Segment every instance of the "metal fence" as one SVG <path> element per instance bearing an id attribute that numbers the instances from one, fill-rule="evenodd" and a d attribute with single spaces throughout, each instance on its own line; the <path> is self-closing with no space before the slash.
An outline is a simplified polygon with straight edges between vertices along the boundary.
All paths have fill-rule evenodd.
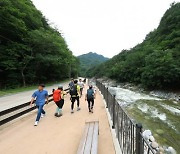
<path id="1" fill-rule="evenodd" d="M 107 107 L 109 111 L 113 124 L 112 128 L 115 129 L 118 140 L 123 154 L 156 154 L 156 150 L 152 148 L 149 144 L 144 138 L 142 134 L 142 125 L 140 124 L 135 124 L 132 120 L 128 115 L 124 109 L 123 109 L 115 98 L 115 95 L 113 95 L 109 92 L 108 87 L 107 87 L 100 82 L 96 80 L 96 84 L 98 88 L 103 96 L 106 102 Z"/>
<path id="2" fill-rule="evenodd" d="M 8 109 L 1 111 L 0 112 L 0 126 L 5 124 L 23 115 L 32 111 L 36 109 L 36 106 L 30 107 L 29 104 L 30 106 L 30 102 L 29 102 L 22 104 Z M 49 94 L 49 102 L 52 102 L 53 100 L 52 95 L 53 97 L 52 93 L 50 96 Z M 65 89 L 65 91 L 67 91 L 70 89 Z"/>

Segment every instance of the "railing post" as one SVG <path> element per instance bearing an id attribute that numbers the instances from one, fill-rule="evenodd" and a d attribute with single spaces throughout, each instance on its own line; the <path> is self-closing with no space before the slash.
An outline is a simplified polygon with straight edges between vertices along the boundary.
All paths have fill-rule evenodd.
<path id="1" fill-rule="evenodd" d="M 140 123 L 136 124 L 136 154 L 143 154 L 144 152 L 144 148 L 143 150 L 144 146 L 143 148 L 143 142 L 141 134 L 142 132 L 142 125 L 143 124 Z"/>
<path id="2" fill-rule="evenodd" d="M 114 130 L 115 126 L 115 95 L 113 95 L 113 103 L 112 101 L 113 105 L 113 123 L 112 127 Z"/>
<path id="3" fill-rule="evenodd" d="M 100 81 L 100 89 L 102 95 L 102 83 Z"/>
<path id="4" fill-rule="evenodd" d="M 103 94 L 105 100 L 105 90 L 106 88 L 104 84 L 103 89 Z"/>
<path id="5" fill-rule="evenodd" d="M 101 82 L 99 82 L 99 89 L 101 92 Z"/>
<path id="6" fill-rule="evenodd" d="M 104 99 L 104 84 L 102 87 L 102 95 Z"/>
<path id="7" fill-rule="evenodd" d="M 109 93 L 108 88 L 107 86 L 106 93 L 106 106 L 107 104 L 106 108 L 108 108 L 109 104 L 108 106 L 109 102 Z"/>
<path id="8" fill-rule="evenodd" d="M 116 116 L 117 120 L 116 118 L 117 122 L 117 132 L 116 130 L 117 135 L 116 135 L 119 142 L 119 131 L 120 133 L 119 128 L 119 104 L 117 104 L 117 118 Z"/>

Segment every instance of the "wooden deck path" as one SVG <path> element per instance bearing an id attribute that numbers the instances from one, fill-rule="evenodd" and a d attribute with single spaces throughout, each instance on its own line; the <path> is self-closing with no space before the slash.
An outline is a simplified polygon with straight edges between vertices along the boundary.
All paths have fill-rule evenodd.
<path id="1" fill-rule="evenodd" d="M 11 124 L 9 124 L 0 128 L 0 154 L 76 154 L 82 135 L 84 130 L 85 122 L 92 120 L 99 120 L 99 133 L 98 154 L 115 154 L 114 146 L 107 115 L 103 101 L 102 97 L 97 90 L 97 96 L 95 102 L 94 114 L 89 114 L 87 107 L 87 102 L 85 102 L 84 94 L 81 100 L 81 110 L 77 112 L 76 109 L 74 114 L 70 114 L 70 99 L 69 95 L 66 97 L 63 111 L 64 115 L 59 118 L 55 118 L 54 113 L 57 106 L 52 102 L 44 107 L 45 108 L 47 115 L 42 119 L 37 127 L 33 126 L 36 115 L 36 112 L 30 113 L 24 117 L 19 119 Z"/>

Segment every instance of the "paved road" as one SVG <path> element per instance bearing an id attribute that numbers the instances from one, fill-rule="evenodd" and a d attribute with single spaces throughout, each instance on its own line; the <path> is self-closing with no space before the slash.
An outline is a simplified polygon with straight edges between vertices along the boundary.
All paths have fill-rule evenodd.
<path id="1" fill-rule="evenodd" d="M 27 92 L 21 92 L 19 93 L 6 96 L 0 97 L 0 111 L 2 111 L 9 108 L 25 103 L 31 100 L 32 93 L 37 89 L 33 89 L 35 90 L 25 91 Z M 46 87 L 45 89 L 48 90 L 49 94 L 51 94 L 53 88 L 57 88 L 58 84 L 54 84 L 56 85 Z M 62 85 L 66 88 L 67 88 L 68 82 L 65 82 L 60 84 Z"/>
<path id="2" fill-rule="evenodd" d="M 37 127 L 33 126 L 36 115 L 36 112 L 32 112 L 15 122 L 8 125 L 7 127 L 0 129 L 0 153 L 3 154 L 76 154 L 83 132 L 85 124 L 85 121 L 99 120 L 99 135 L 98 150 L 98 154 L 115 154 L 115 151 L 112 139 L 112 135 L 110 129 L 110 125 L 109 125 L 105 107 L 102 96 L 100 94 L 98 90 L 96 96 L 94 112 L 93 114 L 88 112 L 87 106 L 87 102 L 85 102 L 84 94 L 80 101 L 81 103 L 81 110 L 77 111 L 73 114 L 70 113 L 70 104 L 71 106 L 69 95 L 65 98 L 65 104 L 63 110 L 63 116 L 59 118 L 54 117 L 54 113 L 56 108 L 56 106 L 53 102 L 45 106 L 45 108 L 47 115 L 42 119 Z"/>

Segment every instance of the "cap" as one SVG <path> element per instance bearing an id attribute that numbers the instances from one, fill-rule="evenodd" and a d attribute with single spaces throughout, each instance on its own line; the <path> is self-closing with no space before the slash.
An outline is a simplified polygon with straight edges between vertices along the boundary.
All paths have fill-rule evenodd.
<path id="1" fill-rule="evenodd" d="M 59 85 L 58 88 L 63 89 L 63 86 L 61 85 Z"/>

